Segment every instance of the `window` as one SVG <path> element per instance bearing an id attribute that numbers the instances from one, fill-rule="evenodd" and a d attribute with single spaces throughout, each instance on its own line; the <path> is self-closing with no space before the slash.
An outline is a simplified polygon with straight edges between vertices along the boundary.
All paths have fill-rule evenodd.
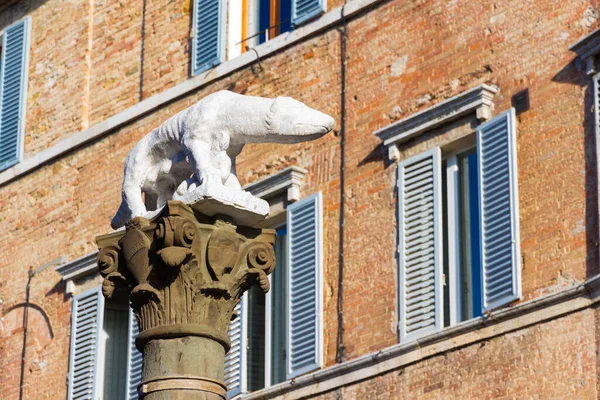
<path id="1" fill-rule="evenodd" d="M 449 152 L 435 148 L 400 162 L 398 169 L 399 245 L 399 331 L 401 342 L 409 341 L 507 304 L 520 297 L 520 266 L 518 219 L 518 196 L 516 174 L 515 113 L 513 109 L 477 127 L 476 142 L 457 151 Z"/>
<path id="2" fill-rule="evenodd" d="M 229 31 L 228 58 L 230 59 L 244 52 L 281 34 L 292 30 L 293 28 L 318 16 L 325 11 L 325 2 L 321 0 L 232 0 L 230 4 L 229 17 Z"/>
<path id="3" fill-rule="evenodd" d="M 480 316 L 482 312 L 481 295 L 481 268 L 480 233 L 479 190 L 477 148 L 475 146 L 462 151 L 449 154 L 443 164 L 446 174 L 442 173 L 444 227 L 444 253 L 449 255 L 444 259 L 444 276 L 451 277 L 454 282 L 448 282 L 444 292 L 445 298 L 450 298 L 450 292 L 449 287 L 453 287 L 452 299 L 456 302 L 451 313 L 449 307 L 445 313 L 445 325 L 453 324 Z M 450 232 L 449 227 L 454 228 Z"/>
<path id="4" fill-rule="evenodd" d="M 326 0 L 229 0 L 194 0 L 193 12 L 192 45 L 192 75 L 197 75 L 223 62 L 227 51 L 227 59 L 231 59 L 246 51 L 247 47 L 252 48 L 294 28 L 322 14 L 326 8 Z"/>
<path id="5" fill-rule="evenodd" d="M 319 368 L 322 364 L 322 210 L 321 194 L 318 193 L 288 206 L 286 224 L 278 228 L 275 249 L 277 264 L 274 272 L 270 275 L 271 289 L 265 296 L 258 287 L 253 287 L 243 297 L 237 310 L 239 317 L 230 324 L 230 337 L 233 345 L 226 357 L 225 374 L 229 397 L 245 392 L 255 391 Z"/>
<path id="6" fill-rule="evenodd" d="M 126 297 L 116 301 L 105 301 L 100 288 L 96 288 L 73 297 L 70 362 L 69 366 L 68 399 L 114 399 L 119 398 L 138 399 L 137 388 L 141 381 L 141 354 L 135 347 L 134 341 L 138 331 L 137 321 L 129 308 Z"/>
<path id="7" fill-rule="evenodd" d="M 247 46 L 251 48 L 256 46 L 292 29 L 291 19 L 292 7 L 292 0 L 242 0 L 242 17 L 241 42 L 241 51 L 244 52 Z"/>
<path id="8" fill-rule="evenodd" d="M 30 37 L 31 23 L 28 17 L 4 29 L 2 40 L 0 70 L 0 170 L 4 170 L 21 161 L 23 154 L 23 148 L 25 125 L 25 114 Z"/>
<path id="9" fill-rule="evenodd" d="M 275 248 L 277 263 L 270 279 L 272 285 L 269 293 L 265 295 L 258 286 L 251 287 L 246 296 L 247 311 L 246 315 L 248 323 L 246 332 L 247 340 L 247 391 L 253 391 L 285 381 L 286 344 L 285 340 L 287 332 L 286 315 L 286 246 L 287 230 L 284 226 L 277 229 Z"/>

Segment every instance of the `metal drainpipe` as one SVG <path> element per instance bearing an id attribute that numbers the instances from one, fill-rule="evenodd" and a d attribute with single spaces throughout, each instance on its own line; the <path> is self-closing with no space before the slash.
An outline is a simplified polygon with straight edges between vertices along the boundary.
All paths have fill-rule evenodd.
<path id="1" fill-rule="evenodd" d="M 341 21 L 342 21 L 340 57 L 341 65 L 341 101 L 340 141 L 340 204 L 339 227 L 339 252 L 337 309 L 338 317 L 338 325 L 336 355 L 336 362 L 339 363 L 343 362 L 345 350 L 343 343 L 343 334 L 344 330 L 343 319 L 343 291 L 344 269 L 344 240 L 345 228 L 344 224 L 345 220 L 345 136 L 346 102 L 346 52 L 347 30 L 345 15 L 346 0 L 341 10 Z"/>
<path id="2" fill-rule="evenodd" d="M 24 310 L 23 315 L 23 335 L 22 354 L 21 358 L 20 379 L 19 399 L 23 400 L 24 376 L 25 368 L 26 352 L 26 348 L 28 328 L 28 312 L 30 300 L 30 294 L 31 280 L 35 273 L 30 266 L 28 273 L 28 279 L 26 287 L 26 298 Z"/>

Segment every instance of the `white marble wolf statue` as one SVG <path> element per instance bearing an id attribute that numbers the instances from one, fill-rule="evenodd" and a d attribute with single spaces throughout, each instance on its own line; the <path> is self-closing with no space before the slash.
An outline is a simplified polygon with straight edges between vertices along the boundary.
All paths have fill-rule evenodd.
<path id="1" fill-rule="evenodd" d="M 246 96 L 227 91 L 219 91 L 205 97 L 197 103 L 175 115 L 145 136 L 135 145 L 126 158 L 122 188 L 122 202 L 111 223 L 112 229 L 118 229 L 135 216 L 147 216 L 149 212 L 144 204 L 142 193 L 155 199 L 155 206 L 157 210 L 163 207 L 169 199 L 183 200 L 193 191 L 198 198 L 204 196 L 229 199 L 233 203 L 259 214 L 268 215 L 269 208 L 266 202 L 242 190 L 236 176 L 235 159 L 246 143 L 274 142 L 279 143 L 294 143 L 316 139 L 328 133 L 334 126 L 333 118 L 289 97 L 278 97 L 274 99 Z"/>

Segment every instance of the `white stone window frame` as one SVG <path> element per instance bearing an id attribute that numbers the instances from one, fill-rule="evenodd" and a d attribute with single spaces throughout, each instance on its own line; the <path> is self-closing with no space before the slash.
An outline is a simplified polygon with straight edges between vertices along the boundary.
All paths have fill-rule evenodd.
<path id="1" fill-rule="evenodd" d="M 99 276 L 97 262 L 97 257 L 98 251 L 94 251 L 84 256 L 78 258 L 70 262 L 65 263 L 55 268 L 56 271 L 59 272 L 62 277 L 62 281 L 66 283 L 65 293 L 72 296 L 82 291 L 78 286 L 77 281 L 83 278 L 92 277 L 96 280 Z"/>

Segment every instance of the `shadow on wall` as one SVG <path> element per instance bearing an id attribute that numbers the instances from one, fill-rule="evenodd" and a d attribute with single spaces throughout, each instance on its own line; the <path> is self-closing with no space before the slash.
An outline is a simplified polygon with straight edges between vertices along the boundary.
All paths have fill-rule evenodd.
<path id="1" fill-rule="evenodd" d="M 31 0 L 27 1 L 11 0 L 0 1 L 0 30 L 2 30 L 13 23 L 32 13 L 36 9 L 45 4 L 47 0 Z"/>
<path id="2" fill-rule="evenodd" d="M 583 67 L 578 59 L 573 59 L 570 63 L 566 65 L 553 77 L 552 82 L 565 83 L 585 88 L 583 111 L 584 117 L 583 121 L 584 137 L 585 159 L 585 183 L 586 203 L 585 218 L 586 240 L 586 277 L 590 278 L 600 273 L 598 251 L 599 253 L 598 242 L 599 239 L 598 234 L 599 225 L 598 216 L 599 211 L 598 204 L 598 169 L 596 157 L 596 141 L 594 129 L 594 107 L 593 80 L 591 76 L 586 75 Z"/>
<path id="3" fill-rule="evenodd" d="M 54 337 L 54 333 L 49 319 L 47 315 L 41 307 L 35 304 L 30 303 L 28 313 L 28 341 L 30 340 L 35 344 L 38 351 L 42 350 L 50 344 Z M 0 339 L 5 338 L 17 333 L 21 333 L 24 328 L 24 319 L 25 304 L 21 303 L 13 306 L 6 311 L 0 320 Z"/>

